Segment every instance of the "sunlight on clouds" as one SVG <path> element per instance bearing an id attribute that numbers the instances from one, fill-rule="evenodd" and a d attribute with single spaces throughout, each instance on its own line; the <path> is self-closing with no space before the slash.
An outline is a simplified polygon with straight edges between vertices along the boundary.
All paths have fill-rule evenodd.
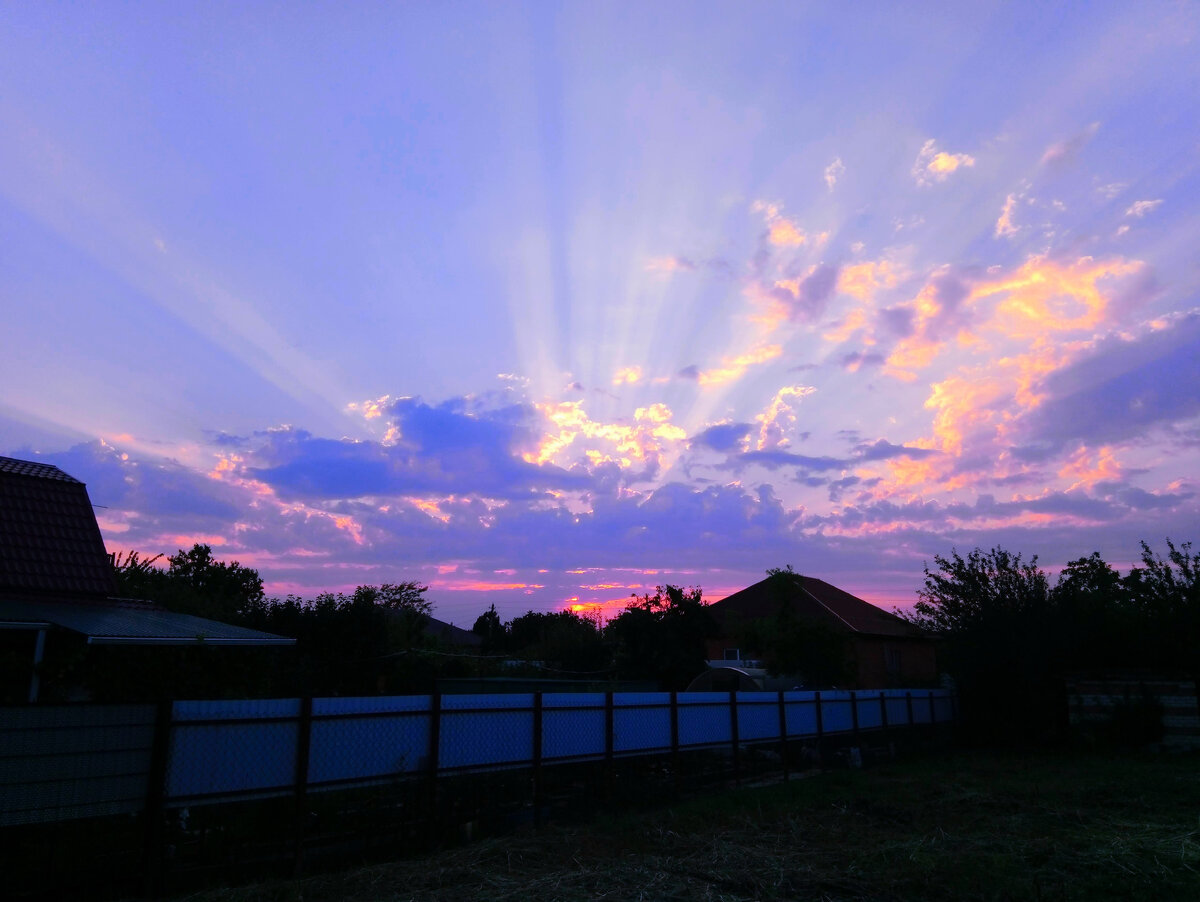
<path id="1" fill-rule="evenodd" d="M 795 424 L 797 420 L 794 405 L 803 399 L 815 393 L 817 388 L 801 385 L 782 387 L 776 394 L 767 408 L 755 418 L 760 424 L 757 450 L 773 450 L 785 448 L 791 443 L 786 434 Z"/>
<path id="2" fill-rule="evenodd" d="M 370 420 L 380 418 L 392 399 L 390 395 L 384 395 L 377 399 L 358 402 L 351 402 L 346 405 L 347 411 L 359 413 L 365 419 Z"/>
<path id="3" fill-rule="evenodd" d="M 1082 445 L 1058 471 L 1058 477 L 1072 481 L 1068 491 L 1085 487 L 1089 488 L 1100 481 L 1121 479 L 1124 470 L 1116 458 L 1111 446 L 1106 445 L 1093 449 Z"/>
<path id="4" fill-rule="evenodd" d="M 901 267 L 889 260 L 883 259 L 876 261 L 866 261 L 862 263 L 843 266 L 839 272 L 837 285 L 838 291 L 860 300 L 870 300 L 880 288 L 894 288 L 904 275 Z"/>
<path id="5" fill-rule="evenodd" d="M 580 456 L 590 461 L 593 465 L 612 461 L 624 468 L 632 467 L 635 462 L 660 461 L 667 446 L 682 442 L 686 437 L 686 431 L 671 423 L 672 413 L 669 407 L 660 403 L 635 409 L 635 425 L 597 422 L 591 419 L 583 408 L 583 401 L 538 403 L 534 405 L 555 429 L 542 437 L 536 450 L 522 455 L 527 462 L 541 464 L 554 461 L 569 448 L 575 447 Z"/>
<path id="6" fill-rule="evenodd" d="M 648 272 L 666 274 L 682 271 L 694 271 L 697 267 L 692 261 L 685 258 L 672 256 L 650 258 L 645 265 L 644 269 Z"/>
<path id="7" fill-rule="evenodd" d="M 937 150 L 935 139 L 929 139 L 921 148 L 912 169 L 912 174 L 919 187 L 945 181 L 949 175 L 963 167 L 973 167 L 976 161 L 972 156 L 962 153 L 952 154 Z"/>
<path id="8" fill-rule="evenodd" d="M 1090 257 L 1082 257 L 1073 264 L 1062 265 L 1041 255 L 1029 259 L 1010 277 L 982 283 L 974 288 L 969 299 L 972 303 L 995 296 L 1003 296 L 996 307 L 992 322 L 1001 332 L 1013 337 L 1042 338 L 1047 331 L 1059 332 L 1093 330 L 1106 320 L 1108 301 L 1099 284 L 1103 280 L 1130 274 L 1139 271 L 1143 264 L 1138 261 L 1097 261 Z"/>
<path id="9" fill-rule="evenodd" d="M 704 387 L 710 387 L 728 383 L 744 375 L 749 367 L 767 362 L 782 355 L 782 346 L 774 344 L 757 348 L 745 354 L 723 358 L 721 367 L 701 371 L 698 375 L 698 383 Z"/>
<path id="10" fill-rule="evenodd" d="M 802 246 L 808 242 L 808 235 L 793 221 L 782 215 L 781 205 L 758 200 L 753 203 L 751 209 L 755 212 L 763 212 L 768 228 L 768 238 L 771 244 L 782 247 L 795 247 Z"/>
<path id="11" fill-rule="evenodd" d="M 642 380 L 643 376 L 643 371 L 640 366 L 634 365 L 622 368 L 617 371 L 612 380 L 612 384 L 616 386 L 628 384 L 635 384 Z"/>

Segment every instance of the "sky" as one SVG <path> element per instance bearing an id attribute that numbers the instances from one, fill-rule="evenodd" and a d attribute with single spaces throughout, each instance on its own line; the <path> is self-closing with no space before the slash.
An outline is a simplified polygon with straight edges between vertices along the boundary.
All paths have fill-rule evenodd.
<path id="1" fill-rule="evenodd" d="M 659 3 L 147 4 L 50 3 L 0 5 L 0 454 L 55 464 L 86 483 L 109 549 L 156 554 L 209 542 L 218 558 L 256 567 L 277 597 L 413 579 L 427 585 L 436 616 L 467 626 L 492 603 L 506 620 L 529 610 L 613 610 L 660 583 L 699 586 L 714 600 L 788 564 L 887 608 L 911 605 L 933 556 L 1001 546 L 1054 569 L 1096 550 L 1122 570 L 1149 544 L 1200 539 L 1200 6 L 1190 3 Z"/>

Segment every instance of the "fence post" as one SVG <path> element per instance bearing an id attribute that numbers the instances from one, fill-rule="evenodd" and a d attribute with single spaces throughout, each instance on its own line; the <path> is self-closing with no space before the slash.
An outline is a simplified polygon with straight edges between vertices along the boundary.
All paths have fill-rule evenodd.
<path id="1" fill-rule="evenodd" d="M 431 695 L 430 710 L 430 723 L 427 777 L 428 783 L 427 803 L 428 807 L 428 819 L 431 824 L 437 823 L 438 781 L 440 762 L 440 736 L 442 697 L 440 692 L 436 691 Z"/>
<path id="2" fill-rule="evenodd" d="M 912 695 L 911 691 L 906 691 L 905 695 L 907 716 L 907 725 L 911 731 L 915 726 Z"/>
<path id="3" fill-rule="evenodd" d="M 170 737 L 173 713 L 173 701 L 161 700 L 156 704 L 144 810 L 144 838 L 142 870 L 144 898 L 155 898 L 161 893 L 163 883 L 166 780 L 170 747 Z"/>
<path id="4" fill-rule="evenodd" d="M 732 761 L 735 786 L 740 785 L 740 759 L 738 717 L 736 690 L 731 690 L 729 694 Z"/>
<path id="5" fill-rule="evenodd" d="M 533 694 L 532 753 L 532 785 L 535 827 L 541 826 L 542 820 L 542 756 L 543 734 L 543 695 L 540 691 Z"/>
<path id="6" fill-rule="evenodd" d="M 679 753 L 678 692 L 673 690 L 670 695 L 670 731 L 672 770 L 674 787 L 677 792 L 680 783 L 679 768 Z"/>
<path id="7" fill-rule="evenodd" d="M 929 690 L 928 701 L 929 701 L 930 729 L 931 735 L 936 733 L 936 715 L 934 694 L 933 690 Z"/>
<path id="8" fill-rule="evenodd" d="M 894 758 L 894 750 L 892 747 L 885 690 L 879 689 L 879 695 L 881 722 L 881 730 L 884 742 L 887 747 L 889 758 Z"/>
<path id="9" fill-rule="evenodd" d="M 783 779 L 786 783 L 790 778 L 788 755 L 788 737 L 786 708 L 784 690 L 778 690 L 778 711 L 781 761 L 783 769 Z"/>
<path id="10" fill-rule="evenodd" d="M 614 769 L 614 696 L 613 691 L 607 691 L 605 698 L 605 748 L 604 757 L 607 795 L 611 799 L 613 793 Z"/>
<path id="11" fill-rule="evenodd" d="M 823 727 L 823 715 L 820 691 L 814 691 L 814 697 L 815 715 L 816 725 L 818 766 L 823 766 L 824 762 Z"/>
<path id="12" fill-rule="evenodd" d="M 313 697 L 309 696 L 301 697 L 298 719 L 294 779 L 294 868 L 297 876 L 302 872 L 304 847 L 307 819 L 306 803 L 311 742 Z"/>
<path id="13" fill-rule="evenodd" d="M 856 691 L 851 690 L 849 694 L 849 700 L 851 711 L 851 717 L 852 735 L 855 746 L 859 745 L 860 739 L 859 717 L 858 712 L 857 695 Z"/>

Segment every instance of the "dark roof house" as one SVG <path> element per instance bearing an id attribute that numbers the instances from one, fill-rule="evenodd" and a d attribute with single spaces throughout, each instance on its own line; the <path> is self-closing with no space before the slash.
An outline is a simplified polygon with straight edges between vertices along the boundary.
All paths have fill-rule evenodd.
<path id="1" fill-rule="evenodd" d="M 48 634 L 68 632 L 81 638 L 88 645 L 165 646 L 240 646 L 293 645 L 295 640 L 216 621 L 170 611 L 148 601 L 114 598 L 116 588 L 111 565 L 85 485 L 53 465 L 0 457 L 0 639 L 6 652 L 30 643 L 33 666 L 28 695 L 30 702 L 38 698 L 39 673 Z M 22 642 L 21 633 L 35 636 L 32 643 Z"/>
<path id="2" fill-rule="evenodd" d="M 877 688 L 931 683 L 937 676 L 933 641 L 912 624 L 822 580 L 797 574 L 788 573 L 771 576 L 708 606 L 721 635 L 710 643 L 710 657 L 714 666 L 761 658 L 763 648 L 742 648 L 747 624 L 773 624 L 782 615 L 814 626 L 845 644 L 850 688 Z"/>

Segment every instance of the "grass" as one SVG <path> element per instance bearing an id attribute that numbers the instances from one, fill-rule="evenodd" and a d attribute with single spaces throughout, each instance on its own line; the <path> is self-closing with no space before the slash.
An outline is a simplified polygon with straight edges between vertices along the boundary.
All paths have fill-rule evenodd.
<path id="1" fill-rule="evenodd" d="M 855 770 L 826 772 L 783 783 L 708 793 L 659 810 L 608 816 L 583 825 L 557 825 L 353 871 L 204 892 L 186 897 L 191 902 L 388 902 L 404 900 L 687 900 L 1027 900 L 1200 900 L 1200 760 L 1193 756 L 1160 757 L 962 753 Z"/>

